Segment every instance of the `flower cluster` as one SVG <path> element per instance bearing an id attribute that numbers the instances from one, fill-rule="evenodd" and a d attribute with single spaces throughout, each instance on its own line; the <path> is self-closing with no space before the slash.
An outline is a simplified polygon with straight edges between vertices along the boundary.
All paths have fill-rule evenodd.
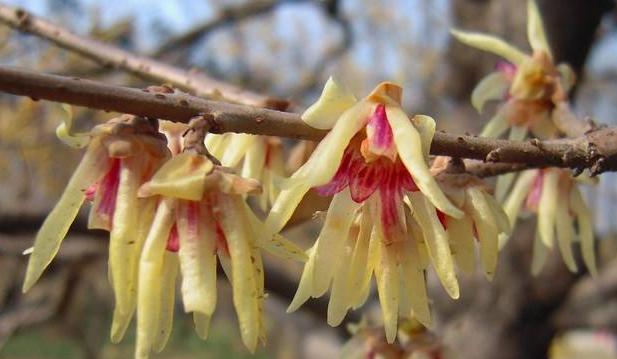
<path id="1" fill-rule="evenodd" d="M 242 340 L 250 351 L 255 351 L 258 340 L 265 341 L 263 318 L 264 276 L 260 250 L 264 249 L 280 257 L 306 260 L 303 250 L 279 236 L 266 237 L 262 224 L 244 201 L 243 195 L 261 191 L 259 182 L 237 176 L 229 169 L 213 163 L 204 146 L 205 122 L 198 119 L 182 127 L 163 124 L 165 136 L 158 131 L 158 122 L 134 116 L 124 116 L 94 128 L 89 134 L 88 149 L 61 198 L 46 220 L 36 238 L 28 266 L 24 287 L 25 292 L 33 285 L 54 257 L 71 224 L 85 199 L 92 202 L 89 218 L 89 227 L 110 231 L 109 274 L 115 297 L 115 304 L 111 335 L 113 343 L 121 340 L 133 316 L 137 311 L 137 333 L 136 358 L 146 358 L 153 352 L 160 352 L 166 344 L 172 326 L 177 276 L 181 273 L 181 290 L 185 312 L 193 312 L 197 334 L 206 339 L 210 318 L 216 306 L 216 268 L 218 259 L 232 285 L 234 306 L 238 315 Z M 183 142 L 176 141 L 180 132 L 188 130 Z M 165 137 L 170 138 L 168 150 Z"/>

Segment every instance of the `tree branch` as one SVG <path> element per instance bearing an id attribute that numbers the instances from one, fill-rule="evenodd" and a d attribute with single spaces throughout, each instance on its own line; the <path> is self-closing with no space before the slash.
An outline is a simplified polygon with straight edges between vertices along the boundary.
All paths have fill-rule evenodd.
<path id="1" fill-rule="evenodd" d="M 37 73 L 8 67 L 0 66 L 0 90 L 8 93 L 70 104 L 108 111 L 112 111 L 179 122 L 187 122 L 196 115 L 205 116 L 210 122 L 210 131 L 214 133 L 237 132 L 312 140 L 320 140 L 327 132 L 307 126 L 298 114 L 203 99 L 180 92 L 165 93 L 111 85 L 82 79 Z M 607 127 L 597 129 L 577 138 L 542 141 L 535 139 L 527 141 L 513 141 L 439 132 L 435 134 L 430 154 L 481 160 L 492 163 L 516 164 L 511 170 L 519 170 L 532 167 L 561 167 L 579 170 L 589 168 L 593 174 L 617 170 L 617 128 Z"/>
<path id="2" fill-rule="evenodd" d="M 142 56 L 136 55 L 108 44 L 74 34 L 63 28 L 39 18 L 22 9 L 13 7 L 0 3 L 0 21 L 13 28 L 42 37 L 53 42 L 59 46 L 75 52 L 110 67 L 122 68 L 138 76 L 162 82 L 166 82 L 200 96 L 256 106 L 283 110 L 287 108 L 288 102 L 248 91 L 239 87 L 211 78 L 204 73 L 192 70 L 188 71 Z"/>

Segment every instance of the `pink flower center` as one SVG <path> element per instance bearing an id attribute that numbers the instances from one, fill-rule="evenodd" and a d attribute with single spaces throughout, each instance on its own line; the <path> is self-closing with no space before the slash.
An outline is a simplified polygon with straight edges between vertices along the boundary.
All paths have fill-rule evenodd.
<path id="1" fill-rule="evenodd" d="M 176 226 L 175 222 L 171 229 L 169 235 L 167 242 L 166 249 L 167 250 L 174 253 L 178 251 L 180 246 L 179 241 L 179 237 L 177 228 L 177 224 Z"/>

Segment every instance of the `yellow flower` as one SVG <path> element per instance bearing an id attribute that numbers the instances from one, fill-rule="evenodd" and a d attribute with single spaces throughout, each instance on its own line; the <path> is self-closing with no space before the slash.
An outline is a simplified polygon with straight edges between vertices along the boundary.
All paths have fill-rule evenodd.
<path id="1" fill-rule="evenodd" d="M 550 169 L 528 170 L 521 173 L 504 205 L 504 209 L 508 216 L 512 227 L 515 224 L 520 211 L 524 203 L 527 210 L 537 213 L 538 220 L 532 264 L 532 273 L 536 274 L 540 272 L 545 261 L 548 249 L 552 248 L 556 238 L 564 263 L 573 272 L 578 269 L 572 251 L 572 246 L 577 236 L 580 241 L 583 259 L 588 269 L 593 276 L 597 273 L 593 239 L 593 231 L 591 219 L 591 213 L 585 202 L 577 185 L 568 170 L 552 168 Z M 576 233 L 574 226 L 574 220 L 576 220 L 578 233 Z M 502 242 L 506 241 L 508 237 L 503 237 Z"/>
<path id="2" fill-rule="evenodd" d="M 227 133 L 222 135 L 208 134 L 205 141 L 208 151 L 214 156 L 221 159 L 221 164 L 226 167 L 237 168 L 242 161 L 241 175 L 246 178 L 251 178 L 259 181 L 262 185 L 263 191 L 259 196 L 259 204 L 262 210 L 267 210 L 280 192 L 280 183 L 286 175 L 285 171 L 282 141 L 276 137 L 256 135 Z"/>
<path id="3" fill-rule="evenodd" d="M 263 322 L 264 276 L 260 250 L 265 249 L 280 257 L 304 260 L 305 256 L 301 249 L 278 236 L 266 236 L 261 224 L 243 200 L 243 195 L 261 191 L 257 181 L 236 176 L 229 169 L 213 164 L 207 155 L 193 152 L 185 146 L 185 152 L 166 162 L 150 181 L 140 187 L 139 196 L 159 196 L 160 200 L 140 260 L 138 302 L 137 343 L 136 357 L 146 357 L 153 351 L 160 351 L 165 344 L 171 324 L 171 316 L 166 312 L 174 305 L 169 293 L 173 293 L 177 265 L 176 250 L 182 277 L 181 289 L 185 312 L 193 312 L 197 332 L 203 339 L 207 336 L 208 324 L 216 305 L 216 264 L 218 259 L 232 284 L 234 305 L 238 316 L 242 340 L 251 353 L 255 350 L 258 340 L 266 341 Z M 161 332 L 167 333 L 165 338 L 161 338 Z"/>
<path id="4" fill-rule="evenodd" d="M 84 201 L 89 198 L 93 203 L 90 211 L 88 227 L 110 230 L 109 273 L 115 296 L 114 321 L 112 328 L 112 341 L 120 340 L 135 310 L 137 265 L 142 243 L 145 237 L 139 213 L 154 204 L 150 201 L 137 199 L 137 190 L 158 168 L 169 155 L 164 138 L 159 134 L 155 123 L 143 118 L 125 115 L 95 127 L 89 134 L 90 138 L 87 151 L 68 184 L 58 203 L 47 217 L 36 237 L 33 250 L 30 256 L 23 290 L 27 291 L 37 280 L 56 254 L 64 237 Z"/>
<path id="5" fill-rule="evenodd" d="M 568 64 L 555 65 L 537 6 L 534 0 L 528 0 L 528 22 L 527 27 L 528 37 L 533 53 L 528 55 L 498 38 L 478 33 L 470 33 L 453 30 L 452 34 L 463 43 L 495 54 L 504 58 L 508 62 L 499 64 L 496 71 L 488 75 L 477 85 L 472 94 L 472 104 L 480 113 L 486 102 L 492 100 L 498 100 L 503 102 L 496 114 L 485 127 L 481 135 L 489 137 L 499 137 L 511 127 L 510 138 L 514 140 L 522 140 L 530 130 L 537 138 L 552 138 L 557 132 L 551 118 L 555 106 L 567 100 L 567 93 L 574 84 L 575 76 Z"/>
<path id="6" fill-rule="evenodd" d="M 460 295 L 447 238 L 443 236 L 434 236 L 430 229 L 420 227 L 404 200 L 408 195 L 415 214 L 433 205 L 432 212 L 427 215 L 428 221 L 436 217 L 435 207 L 455 218 L 460 218 L 465 214 L 446 198 L 429 169 L 427 162 L 435 124 L 429 116 L 416 116 L 411 121 L 400 107 L 401 87 L 390 83 L 382 83 L 365 100 L 357 101 L 330 78 L 320 99 L 304 113 L 303 118 L 310 126 L 331 130 L 315 150 L 308 161 L 289 178 L 265 223 L 271 233 L 280 230 L 306 192 L 313 187 L 322 195 L 333 195 L 323 228 L 313 247 L 308 251 L 309 259 L 305 266 L 296 295 L 288 310 L 295 310 L 310 297 L 319 297 L 332 287 L 328 312 L 328 324 L 338 326 L 349 309 L 361 306 L 369 294 L 371 274 L 375 273 L 388 341 L 394 340 L 399 312 L 409 316 L 414 315 L 427 325 L 430 321 L 424 275 L 428 262 L 433 263 L 441 280 L 449 294 L 455 298 Z"/>

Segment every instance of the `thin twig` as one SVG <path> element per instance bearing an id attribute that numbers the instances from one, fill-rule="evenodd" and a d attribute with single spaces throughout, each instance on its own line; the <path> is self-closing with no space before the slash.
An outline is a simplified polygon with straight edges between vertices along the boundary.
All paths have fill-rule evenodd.
<path id="1" fill-rule="evenodd" d="M 105 66 L 124 69 L 139 76 L 174 85 L 197 95 L 214 99 L 223 99 L 228 101 L 262 107 L 284 110 L 288 105 L 287 101 L 273 98 L 252 92 L 230 84 L 211 78 L 201 71 L 188 71 L 142 56 L 137 55 L 105 43 L 77 35 L 61 27 L 39 18 L 22 9 L 13 7 L 0 3 L 0 21 L 16 29 L 36 35 L 51 41 L 58 45 L 101 63 Z"/>
<path id="2" fill-rule="evenodd" d="M 7 67 L 0 66 L 0 91 L 25 96 L 109 111 L 113 111 L 147 117 L 165 119 L 177 122 L 187 122 L 195 116 L 205 116 L 210 122 L 210 131 L 214 133 L 236 132 L 314 140 L 320 140 L 327 132 L 307 126 L 298 114 L 203 99 L 179 92 L 171 94 L 155 93 L 146 90 L 110 85 L 93 81 L 38 73 Z M 494 163 L 512 163 L 525 164 L 524 168 L 537 167 L 561 167 L 577 169 L 589 168 L 594 174 L 617 170 L 617 128 L 606 127 L 597 129 L 577 138 L 541 141 L 535 139 L 528 141 L 513 141 L 439 132 L 435 134 L 431 148 L 431 154 L 481 160 Z M 512 170 L 521 170 L 518 165 Z"/>

